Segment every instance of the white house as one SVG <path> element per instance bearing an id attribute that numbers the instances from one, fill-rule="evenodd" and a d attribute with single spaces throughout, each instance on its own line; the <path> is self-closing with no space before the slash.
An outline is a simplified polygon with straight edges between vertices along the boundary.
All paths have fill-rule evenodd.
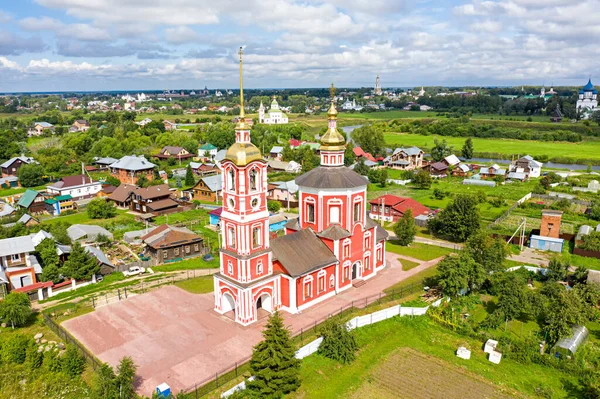
<path id="1" fill-rule="evenodd" d="M 541 175 L 541 171 L 543 164 L 535 160 L 531 156 L 527 155 L 520 158 L 513 162 L 510 168 L 510 172 L 520 173 L 524 173 L 526 179 L 535 178 L 539 178 Z"/>
<path id="2" fill-rule="evenodd" d="M 273 96 L 270 109 L 265 116 L 265 108 L 261 101 L 259 109 L 259 123 L 268 124 L 288 124 L 288 117 L 280 108 L 275 96 Z"/>
<path id="3" fill-rule="evenodd" d="M 209 143 L 206 143 L 199 147 L 198 152 L 198 156 L 201 158 L 207 158 L 214 159 L 218 151 L 217 147 Z"/>
<path id="4" fill-rule="evenodd" d="M 85 198 L 95 197 L 102 189 L 102 184 L 98 181 L 94 182 L 91 178 L 85 175 L 76 175 L 74 176 L 69 176 L 61 178 L 60 180 L 48 186 L 47 187 L 47 192 L 54 196 L 70 195 L 74 200 Z"/>

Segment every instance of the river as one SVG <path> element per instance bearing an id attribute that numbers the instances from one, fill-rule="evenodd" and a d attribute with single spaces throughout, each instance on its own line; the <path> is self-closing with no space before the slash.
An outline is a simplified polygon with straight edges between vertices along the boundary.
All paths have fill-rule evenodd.
<path id="1" fill-rule="evenodd" d="M 586 171 L 589 165 L 579 164 L 567 164 L 561 163 L 547 162 L 543 164 L 545 168 L 560 169 L 564 169 L 574 171 Z M 489 163 L 506 164 L 510 164 L 512 160 L 504 159 L 482 158 L 473 158 L 469 161 L 474 162 Z M 362 126 L 363 125 L 354 125 L 342 127 L 342 130 L 350 136 L 353 130 Z M 600 165 L 592 165 L 592 170 L 596 171 L 600 171 Z"/>

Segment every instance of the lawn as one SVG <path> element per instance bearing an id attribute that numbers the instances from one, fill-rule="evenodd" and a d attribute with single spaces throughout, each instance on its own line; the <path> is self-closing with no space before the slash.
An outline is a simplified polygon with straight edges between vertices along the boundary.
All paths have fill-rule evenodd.
<path id="1" fill-rule="evenodd" d="M 175 285 L 191 293 L 196 294 L 202 294 L 206 293 L 213 292 L 214 288 L 214 281 L 212 276 L 204 276 L 200 277 L 179 281 L 175 283 Z"/>
<path id="2" fill-rule="evenodd" d="M 600 162 L 600 141 L 585 141 L 577 143 L 534 141 L 504 139 L 472 138 L 476 156 L 479 153 L 496 153 L 504 155 L 505 159 L 509 159 L 513 155 L 523 155 L 528 154 L 534 157 L 546 156 L 551 159 L 555 157 L 568 158 L 574 161 L 579 160 L 592 160 Z M 387 144 L 393 147 L 408 146 L 418 146 L 426 151 L 432 148 L 434 139 L 445 140 L 457 150 L 461 149 L 465 141 L 465 137 L 445 137 L 433 135 L 427 136 L 414 134 L 394 133 L 385 133 L 384 136 Z"/>
<path id="3" fill-rule="evenodd" d="M 205 261 L 200 257 L 191 258 L 176 262 L 166 264 L 159 266 L 151 268 L 155 271 L 162 272 L 168 272 L 182 270 L 204 269 L 213 268 L 220 268 L 219 259 L 216 253 L 215 255 L 215 259 L 211 261 Z"/>
<path id="4" fill-rule="evenodd" d="M 360 349 L 357 359 L 351 364 L 345 366 L 318 355 L 312 355 L 302 361 L 301 371 L 302 385 L 298 391 L 289 397 L 296 398 L 367 398 L 416 397 L 474 398 L 483 397 L 478 392 L 494 393 L 495 397 L 523 397 L 536 395 L 536 388 L 542 387 L 553 392 L 556 398 L 573 397 L 573 392 L 565 392 L 565 380 L 577 385 L 576 379 L 566 373 L 554 369 L 533 364 L 526 366 L 526 373 L 524 366 L 509 359 L 503 359 L 499 366 L 490 363 L 481 349 L 482 343 L 441 328 L 425 317 L 413 318 L 395 318 L 355 330 Z M 471 360 L 466 361 L 455 356 L 456 347 L 464 344 L 472 350 Z M 399 351 L 412 354 L 399 363 L 402 358 Z M 435 395 L 440 386 L 446 388 L 443 395 Z M 422 371 L 415 374 L 415 368 Z M 473 385 L 480 387 L 473 391 Z M 504 396 L 497 393 L 504 392 Z"/>
<path id="5" fill-rule="evenodd" d="M 16 188 L 0 189 L 0 197 L 4 197 L 23 193 L 29 188 L 21 187 L 14 187 Z M 30 188 L 37 191 L 41 191 L 45 190 L 46 186 L 44 185 L 45 186 L 32 187 Z"/>
<path id="6" fill-rule="evenodd" d="M 197 222 L 203 225 L 209 224 L 209 211 L 202 208 L 181 212 L 163 215 L 159 216 L 155 218 L 155 224 L 160 225 L 166 223 L 173 224 L 187 222 Z"/>
<path id="7" fill-rule="evenodd" d="M 423 287 L 427 285 L 433 285 L 433 280 L 437 272 L 437 266 L 432 266 L 416 274 L 393 285 L 385 289 L 384 292 L 388 294 L 401 292 L 406 289 L 414 290 L 416 292 L 415 286 L 419 286 Z M 422 292 L 422 290 L 420 289 L 417 291 Z"/>
<path id="8" fill-rule="evenodd" d="M 449 254 L 454 251 L 451 249 L 420 243 L 414 242 L 408 246 L 402 246 L 397 244 L 395 240 L 389 240 L 386 245 L 386 249 L 387 251 L 425 261 L 429 261 Z M 406 261 L 402 260 L 400 261 L 404 262 Z"/>
<path id="9" fill-rule="evenodd" d="M 407 271 L 412 269 L 420 265 L 420 263 L 407 260 L 406 259 L 398 258 L 399 261 L 402 265 L 402 270 Z"/>

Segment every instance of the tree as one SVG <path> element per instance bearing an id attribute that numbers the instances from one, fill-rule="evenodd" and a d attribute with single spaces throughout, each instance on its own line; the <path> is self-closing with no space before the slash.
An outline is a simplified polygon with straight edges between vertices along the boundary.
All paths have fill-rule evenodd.
<path id="1" fill-rule="evenodd" d="M 116 216 L 117 212 L 116 208 L 112 202 L 107 200 L 103 198 L 96 198 L 89 202 L 87 208 L 87 215 L 92 219 L 107 219 Z"/>
<path id="2" fill-rule="evenodd" d="M 572 333 L 571 326 L 585 322 L 584 302 L 575 290 L 561 290 L 559 294 L 551 299 L 546 311 L 546 316 L 542 328 L 547 337 L 549 343 L 553 344 L 560 338 L 568 336 Z"/>
<path id="3" fill-rule="evenodd" d="M 31 304 L 26 293 L 22 293 L 10 292 L 0 303 L 0 317 L 2 320 L 10 322 L 12 328 L 25 325 L 32 313 Z"/>
<path id="4" fill-rule="evenodd" d="M 476 262 L 482 265 L 487 272 L 497 271 L 502 269 L 506 258 L 508 255 L 508 248 L 504 240 L 498 238 L 494 238 L 486 231 L 480 231 L 468 238 L 465 249 Z"/>
<path id="5" fill-rule="evenodd" d="M 510 272 L 504 272 L 499 280 L 497 289 L 498 297 L 498 308 L 504 313 L 505 317 L 512 320 L 519 317 L 524 309 L 528 307 L 526 302 L 528 297 L 525 294 L 523 282 L 516 273 Z"/>
<path id="6" fill-rule="evenodd" d="M 137 367 L 131 357 L 124 357 L 120 362 L 120 363 L 117 367 L 117 375 L 116 384 L 118 388 L 119 394 L 119 399 L 132 399 L 137 398 L 135 390 L 135 378 L 137 370 Z"/>
<path id="7" fill-rule="evenodd" d="M 555 258 L 551 259 L 548 265 L 546 275 L 545 275 L 549 280 L 556 281 L 564 281 L 566 278 L 569 266 L 570 266 L 568 261 L 563 261 L 557 257 L 553 257 Z"/>
<path id="8" fill-rule="evenodd" d="M 462 157 L 468 160 L 473 159 L 474 149 L 472 140 L 473 139 L 469 137 L 465 142 L 462 148 L 461 153 Z"/>
<path id="9" fill-rule="evenodd" d="M 345 149 L 344 156 L 344 165 L 347 166 L 353 165 L 356 159 L 356 156 L 353 150 L 353 146 L 351 142 L 347 142 Z"/>
<path id="10" fill-rule="evenodd" d="M 385 141 L 383 132 L 385 127 L 381 124 L 376 124 L 372 125 L 366 125 L 353 130 L 352 134 L 352 138 L 356 144 L 362 148 L 362 150 L 373 155 L 379 155 L 384 153 L 385 149 Z"/>
<path id="11" fill-rule="evenodd" d="M 366 176 L 369 174 L 370 169 L 366 166 L 364 162 L 364 158 L 360 157 L 354 169 L 355 172 L 361 175 Z"/>
<path id="12" fill-rule="evenodd" d="M 149 186 L 150 183 L 146 175 L 142 175 L 138 177 L 137 182 L 136 181 L 137 186 L 144 188 Z"/>
<path id="13" fill-rule="evenodd" d="M 356 354 L 358 347 L 354 333 L 348 330 L 345 324 L 335 319 L 331 318 L 325 322 L 324 326 L 320 329 L 320 333 L 323 338 L 321 345 L 319 346 L 318 353 L 328 358 L 344 363 L 350 363 L 355 360 Z"/>
<path id="14" fill-rule="evenodd" d="M 278 201 L 273 200 L 269 200 L 268 202 L 267 200 L 267 208 L 270 213 L 278 213 L 281 208 L 281 203 Z"/>
<path id="15" fill-rule="evenodd" d="M 194 185 L 195 183 L 194 174 L 192 170 L 191 165 L 188 164 L 186 171 L 185 180 L 185 185 L 188 187 L 190 187 Z"/>
<path id="16" fill-rule="evenodd" d="M 422 189 L 428 189 L 431 187 L 432 183 L 432 179 L 429 173 L 421 168 L 414 176 L 413 175 L 412 182 L 417 188 Z"/>
<path id="17" fill-rule="evenodd" d="M 105 183 L 106 183 L 115 187 L 119 187 L 121 183 L 121 181 L 117 178 L 111 175 L 105 179 Z"/>
<path id="18" fill-rule="evenodd" d="M 471 235 L 478 231 L 480 224 L 480 216 L 476 200 L 472 195 L 464 194 L 458 194 L 452 202 L 433 219 L 428 224 L 430 230 L 434 233 L 459 242 L 463 242 L 468 239 Z"/>
<path id="19" fill-rule="evenodd" d="M 300 361 L 295 358 L 295 347 L 291 340 L 290 333 L 283 323 L 281 315 L 277 311 L 270 316 L 266 326 L 262 333 L 264 340 L 255 346 L 250 363 L 251 371 L 255 379 L 247 384 L 247 389 L 258 394 L 263 398 L 279 398 L 286 394 L 296 390 L 300 385 L 299 373 Z"/>
<path id="20" fill-rule="evenodd" d="M 93 386 L 93 390 L 95 397 L 105 399 L 117 399 L 119 395 L 119 388 L 117 382 L 117 377 L 114 372 L 113 368 L 109 364 L 103 363 L 96 372 Z"/>
<path id="21" fill-rule="evenodd" d="M 467 254 L 464 252 L 459 255 L 451 255 L 447 256 L 438 264 L 437 275 L 440 286 L 445 294 L 454 297 L 458 296 L 462 291 L 468 288 L 474 289 L 484 281 L 485 275 L 482 268 Z"/>
<path id="22" fill-rule="evenodd" d="M 56 244 L 52 239 L 46 238 L 36 247 L 36 251 L 39 255 L 42 265 L 42 281 L 47 281 L 60 282 L 60 275 L 59 264 L 60 260 L 56 250 Z"/>
<path id="23" fill-rule="evenodd" d="M 416 232 L 415 222 L 413 217 L 412 210 L 408 209 L 403 215 L 399 221 L 395 224 L 394 228 L 394 232 L 400 245 L 406 246 L 413 242 Z"/>
<path id="24" fill-rule="evenodd" d="M 26 164 L 21 166 L 18 171 L 18 176 L 21 186 L 26 187 L 33 187 L 42 185 L 44 182 L 43 178 L 44 174 L 44 168 L 39 164 L 32 163 L 34 164 Z"/>
<path id="25" fill-rule="evenodd" d="M 600 221 L 600 201 L 597 200 L 592 202 L 592 205 L 590 209 L 590 218 L 594 220 Z M 596 111 L 599 112 L 600 112 L 600 111 Z"/>
<path id="26" fill-rule="evenodd" d="M 448 146 L 447 142 L 444 138 L 441 142 L 434 138 L 434 145 L 430 152 L 433 160 L 437 162 L 442 161 L 446 157 L 452 154 L 453 150 L 453 147 Z"/>
<path id="27" fill-rule="evenodd" d="M 100 270 L 100 266 L 96 258 L 92 255 L 85 251 L 79 242 L 75 242 L 68 259 L 63 263 L 62 271 L 65 276 L 77 280 L 86 280 L 90 278 Z"/>

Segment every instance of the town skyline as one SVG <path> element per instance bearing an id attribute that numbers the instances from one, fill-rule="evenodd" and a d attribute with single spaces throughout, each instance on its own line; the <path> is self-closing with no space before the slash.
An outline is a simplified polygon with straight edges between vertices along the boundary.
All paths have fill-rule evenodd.
<path id="1" fill-rule="evenodd" d="M 175 88 L 235 88 L 236 50 L 241 45 L 245 47 L 247 88 L 303 88 L 326 87 L 332 80 L 340 87 L 373 87 L 378 73 L 383 87 L 458 86 L 581 85 L 599 73 L 593 39 L 598 30 L 593 17 L 598 0 L 591 0 L 565 5 L 558 1 L 428 1 L 415 4 L 382 0 L 373 2 L 282 2 L 275 11 L 261 12 L 267 5 L 259 2 L 214 4 L 181 0 L 169 5 L 153 0 L 140 9 L 130 2 L 103 0 L 85 4 L 72 0 L 29 0 L 0 5 L 0 92 L 34 92 L 124 90 L 160 90 Z"/>

